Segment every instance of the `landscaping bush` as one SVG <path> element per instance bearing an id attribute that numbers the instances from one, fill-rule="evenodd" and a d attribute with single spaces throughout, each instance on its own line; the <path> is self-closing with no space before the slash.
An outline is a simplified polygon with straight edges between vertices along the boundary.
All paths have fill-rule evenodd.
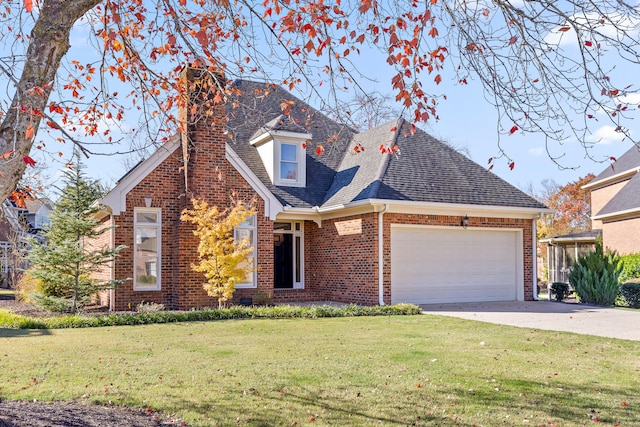
<path id="1" fill-rule="evenodd" d="M 557 301 L 561 301 L 566 298 L 569 294 L 569 284 L 562 282 L 553 282 L 550 288 L 550 293 L 555 296 L 555 300 Z"/>
<path id="2" fill-rule="evenodd" d="M 640 279 L 640 253 L 635 253 L 637 254 L 632 254 L 620 256 L 623 266 L 622 271 L 619 278 L 620 282 L 628 282 L 634 279 Z"/>
<path id="3" fill-rule="evenodd" d="M 621 285 L 620 291 L 626 302 L 630 307 L 636 308 L 640 308 L 640 282 L 629 282 Z"/>
<path id="4" fill-rule="evenodd" d="M 361 306 L 353 305 L 338 307 L 326 305 L 304 307 L 300 306 L 280 305 L 269 307 L 255 307 L 233 306 L 229 308 L 196 310 L 185 312 L 160 311 L 154 312 L 124 313 L 120 314 L 116 313 L 100 316 L 90 316 L 74 315 L 46 318 L 34 318 L 16 315 L 6 310 L 0 310 L 0 326 L 19 329 L 53 329 L 148 324 L 159 323 L 239 319 L 260 318 L 268 319 L 285 318 L 310 318 L 364 316 L 399 315 L 414 315 L 421 314 L 422 310 L 417 306 L 409 304 L 401 304 L 386 306 Z"/>
<path id="5" fill-rule="evenodd" d="M 618 281 L 622 268 L 622 263 L 619 257 L 615 251 L 603 251 L 602 241 L 597 241 L 593 252 L 580 257 L 574 265 L 569 275 L 569 281 L 575 292 L 578 299 L 583 303 L 609 306 L 614 304 L 620 292 L 620 288 Z"/>
<path id="6" fill-rule="evenodd" d="M 33 303 L 32 295 L 40 290 L 42 283 L 40 279 L 33 278 L 30 274 L 26 273 L 21 276 L 20 280 L 16 283 L 16 298 L 17 300 L 29 303 Z"/>

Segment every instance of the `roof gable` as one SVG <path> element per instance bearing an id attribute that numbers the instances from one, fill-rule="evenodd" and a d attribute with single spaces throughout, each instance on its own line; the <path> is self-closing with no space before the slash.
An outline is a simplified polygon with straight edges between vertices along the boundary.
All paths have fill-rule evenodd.
<path id="1" fill-rule="evenodd" d="M 640 174 L 636 173 L 601 210 L 594 215 L 593 219 L 603 219 L 622 216 L 636 216 L 640 215 Z"/>
<path id="2" fill-rule="evenodd" d="M 626 179 L 640 170 L 640 148 L 634 145 L 611 165 L 605 169 L 592 180 L 589 184 L 585 185 L 585 188 L 593 188 L 614 183 Z"/>

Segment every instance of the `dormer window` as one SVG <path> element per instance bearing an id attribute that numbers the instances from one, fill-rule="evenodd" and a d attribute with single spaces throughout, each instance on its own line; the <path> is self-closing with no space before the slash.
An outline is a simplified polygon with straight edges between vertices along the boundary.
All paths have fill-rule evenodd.
<path id="1" fill-rule="evenodd" d="M 274 129 L 274 124 L 271 123 L 257 131 L 250 141 L 251 145 L 255 146 L 272 183 L 279 186 L 302 187 L 306 186 L 306 156 L 305 143 L 311 139 L 311 134 L 291 131 Z M 281 125 L 280 121 L 275 125 Z"/>
<path id="2" fill-rule="evenodd" d="M 285 143 L 280 143 L 280 182 L 291 182 L 295 183 L 298 181 L 299 173 L 299 164 L 298 155 L 299 149 L 297 144 Z"/>

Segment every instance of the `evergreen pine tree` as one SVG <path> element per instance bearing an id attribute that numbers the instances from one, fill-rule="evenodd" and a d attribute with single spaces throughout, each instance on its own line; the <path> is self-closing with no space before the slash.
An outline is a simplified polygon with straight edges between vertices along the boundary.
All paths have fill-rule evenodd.
<path id="1" fill-rule="evenodd" d="M 60 196 L 50 216 L 51 224 L 43 233 L 46 243 L 40 243 L 34 239 L 31 242 L 32 248 L 28 257 L 30 263 L 29 274 L 40 281 L 40 290 L 33 298 L 43 307 L 56 311 L 77 311 L 88 302 L 91 296 L 100 290 L 112 288 L 117 285 L 117 281 L 99 281 L 92 277 L 92 273 L 99 271 L 101 267 L 112 260 L 122 248 L 97 247 L 93 241 L 110 228 L 101 226 L 95 214 L 101 209 L 94 202 L 105 193 L 100 182 L 88 179 L 84 173 L 79 154 L 74 156 L 76 161 L 63 172 L 64 187 L 60 190 Z"/>

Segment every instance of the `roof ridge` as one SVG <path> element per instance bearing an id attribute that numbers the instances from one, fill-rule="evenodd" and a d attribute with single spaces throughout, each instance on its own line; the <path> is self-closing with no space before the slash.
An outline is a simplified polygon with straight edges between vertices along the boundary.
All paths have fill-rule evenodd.
<path id="1" fill-rule="evenodd" d="M 379 165 L 374 179 L 370 188 L 369 195 L 370 198 L 376 198 L 379 188 L 382 182 L 382 180 L 388 169 L 391 154 L 387 153 L 383 153 L 382 160 Z M 393 145 L 397 145 L 397 140 L 399 136 L 400 130 L 403 124 L 404 119 L 401 117 L 396 118 L 395 134 L 393 140 Z"/>

